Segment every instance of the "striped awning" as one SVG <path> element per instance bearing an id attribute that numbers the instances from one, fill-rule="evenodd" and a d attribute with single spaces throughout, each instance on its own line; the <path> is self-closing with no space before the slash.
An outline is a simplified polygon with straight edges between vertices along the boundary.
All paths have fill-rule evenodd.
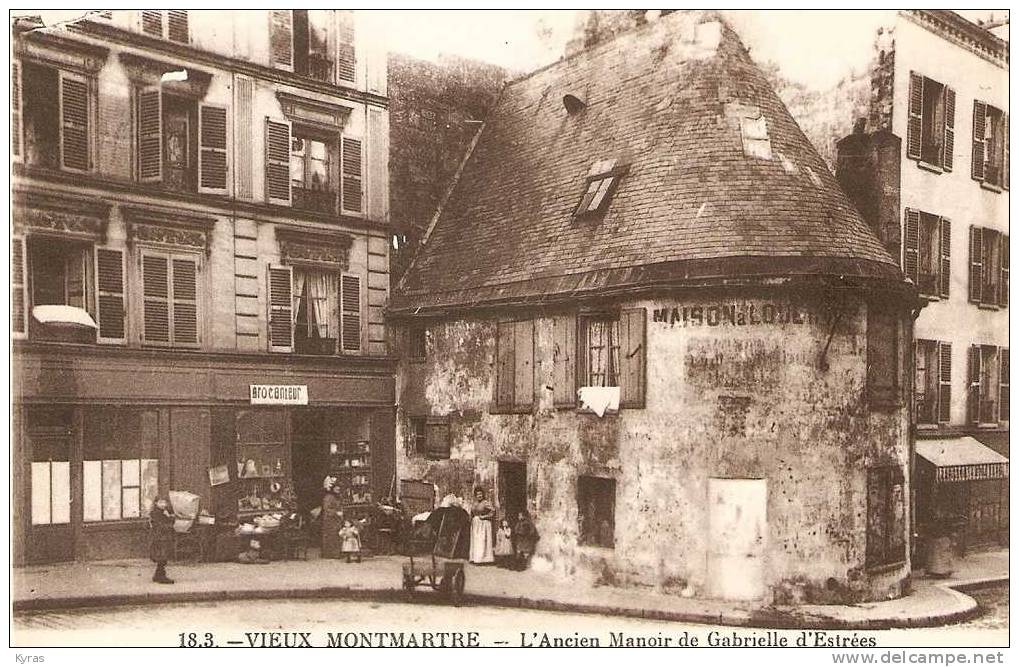
<path id="1" fill-rule="evenodd" d="M 916 455 L 936 466 L 936 482 L 957 482 L 1002 479 L 1007 479 L 1009 475 L 1009 460 L 970 436 L 964 436 L 948 439 L 920 440 L 916 442 Z"/>

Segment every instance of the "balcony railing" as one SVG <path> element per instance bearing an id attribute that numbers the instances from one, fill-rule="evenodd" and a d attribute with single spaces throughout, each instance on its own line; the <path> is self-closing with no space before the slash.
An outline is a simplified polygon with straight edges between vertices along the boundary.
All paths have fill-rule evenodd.
<path id="1" fill-rule="evenodd" d="M 333 78 L 333 64 L 331 60 L 326 57 L 315 54 L 308 55 L 307 68 L 308 66 L 307 76 L 314 79 L 327 82 L 332 82 Z"/>
<path id="2" fill-rule="evenodd" d="M 938 403 L 935 395 L 921 394 L 914 395 L 915 405 L 915 414 L 916 424 L 938 424 Z"/>
<path id="3" fill-rule="evenodd" d="M 328 214 L 335 214 L 337 209 L 337 194 L 335 191 L 319 189 L 313 189 L 293 186 L 293 207 L 302 210 Z"/>
<path id="4" fill-rule="evenodd" d="M 939 276 L 935 273 L 921 273 L 918 278 L 918 289 L 921 294 L 930 295 L 937 295 L 939 292 Z"/>

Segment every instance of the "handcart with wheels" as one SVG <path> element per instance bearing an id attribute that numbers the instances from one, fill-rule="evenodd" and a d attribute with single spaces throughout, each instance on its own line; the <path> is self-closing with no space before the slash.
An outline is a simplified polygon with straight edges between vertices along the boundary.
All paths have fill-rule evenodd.
<path id="1" fill-rule="evenodd" d="M 426 585 L 445 594 L 454 602 L 459 602 L 462 598 L 465 586 L 464 563 L 468 556 L 470 533 L 470 518 L 466 511 L 458 507 L 440 507 L 432 512 L 419 533 L 408 542 L 408 562 L 404 563 L 402 571 L 402 583 L 405 590 L 414 591 L 417 586 Z"/>

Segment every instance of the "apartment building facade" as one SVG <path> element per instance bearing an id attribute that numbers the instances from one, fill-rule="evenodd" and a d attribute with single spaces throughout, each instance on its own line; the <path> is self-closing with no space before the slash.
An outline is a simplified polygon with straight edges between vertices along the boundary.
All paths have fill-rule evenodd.
<path id="1" fill-rule="evenodd" d="M 12 99 L 13 206 L 12 251 L 14 562 L 20 563 L 139 555 L 146 549 L 146 514 L 154 496 L 174 489 L 200 494 L 203 508 L 216 517 L 237 514 L 240 469 L 251 461 L 267 479 L 280 476 L 300 507 L 313 504 L 321 488 L 320 469 L 330 443 L 366 443 L 375 464 L 360 498 L 381 493 L 391 474 L 394 388 L 382 313 L 389 296 L 388 125 L 386 55 L 378 35 L 358 13 L 335 10 L 205 11 L 126 11 L 97 12 L 58 27 L 23 18 L 13 24 Z M 210 471 L 225 468 L 230 484 Z"/>
<path id="2" fill-rule="evenodd" d="M 878 37 L 869 113 L 870 134 L 859 131 L 839 142 L 838 178 L 927 302 L 915 322 L 913 403 L 918 475 L 929 480 L 918 487 L 918 521 L 921 532 L 947 522 L 958 522 L 967 543 L 1002 539 L 1007 531 L 1007 464 L 1009 421 L 1009 135 L 1008 43 L 952 11 L 903 11 Z"/>

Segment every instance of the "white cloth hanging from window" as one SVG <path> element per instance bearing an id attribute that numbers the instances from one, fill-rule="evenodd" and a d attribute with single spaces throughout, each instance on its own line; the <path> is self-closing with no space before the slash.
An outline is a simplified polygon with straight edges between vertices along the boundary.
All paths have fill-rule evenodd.
<path id="1" fill-rule="evenodd" d="M 613 411 L 618 411 L 620 398 L 620 387 L 616 386 L 612 387 L 589 387 L 580 387 L 578 393 L 583 409 L 588 409 L 595 413 L 598 417 L 603 417 L 606 412 Z"/>

